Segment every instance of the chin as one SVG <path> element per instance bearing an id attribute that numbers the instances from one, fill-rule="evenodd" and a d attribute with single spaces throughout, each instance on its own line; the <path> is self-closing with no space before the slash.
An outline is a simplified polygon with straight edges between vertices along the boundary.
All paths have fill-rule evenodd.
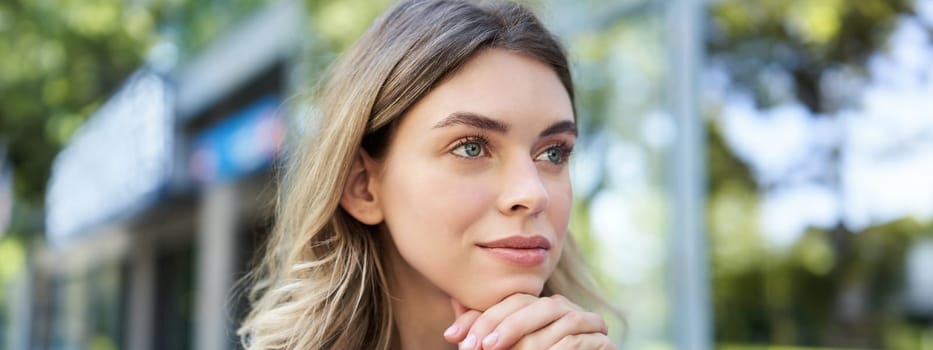
<path id="1" fill-rule="evenodd" d="M 527 294 L 537 296 L 543 291 L 545 280 L 538 278 L 517 278 L 506 281 L 499 280 L 493 281 L 475 291 L 473 295 L 467 296 L 460 302 L 465 306 L 473 310 L 484 311 L 508 297 L 514 294 Z"/>

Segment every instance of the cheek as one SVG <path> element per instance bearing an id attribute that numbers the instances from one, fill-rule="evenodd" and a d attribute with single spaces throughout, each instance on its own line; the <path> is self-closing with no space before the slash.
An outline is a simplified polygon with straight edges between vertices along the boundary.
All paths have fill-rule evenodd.
<path id="1" fill-rule="evenodd" d="M 572 198 L 573 196 L 569 178 L 566 178 L 560 181 L 556 181 L 548 185 L 549 201 L 549 205 L 547 211 L 550 225 L 557 237 L 562 242 L 566 234 L 572 206 Z"/>
<path id="2" fill-rule="evenodd" d="M 469 226 L 481 218 L 485 213 L 491 194 L 488 187 L 479 182 L 446 172 L 436 165 L 431 167 L 414 165 L 399 169 L 386 177 L 388 186 L 384 192 L 382 200 L 386 216 L 386 221 L 399 226 L 399 234 L 411 233 L 426 236 L 421 238 L 438 238 L 459 239 Z"/>
<path id="3" fill-rule="evenodd" d="M 380 200 L 385 214 L 386 224 L 400 256 L 412 268 L 436 286 L 449 293 L 456 289 L 460 282 L 457 276 L 469 275 L 469 264 L 463 263 L 469 260 L 474 237 L 468 235 L 472 227 L 487 214 L 492 194 L 490 187 L 477 180 L 452 173 L 435 164 L 419 166 L 417 162 L 408 162 L 403 169 L 391 169 L 385 173 L 385 186 Z"/>

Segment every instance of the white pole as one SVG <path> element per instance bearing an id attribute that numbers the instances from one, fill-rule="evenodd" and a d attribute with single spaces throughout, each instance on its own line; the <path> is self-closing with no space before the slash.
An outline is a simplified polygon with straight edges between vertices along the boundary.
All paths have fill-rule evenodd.
<path id="1" fill-rule="evenodd" d="M 670 0 L 667 9 L 670 73 L 670 109 L 677 125 L 677 137 L 672 160 L 674 215 L 671 239 L 670 289 L 673 307 L 673 336 L 677 349 L 706 350 L 712 348 L 712 340 L 708 264 L 705 234 L 704 209 L 706 179 L 704 162 L 705 156 L 704 126 L 702 117 L 698 113 L 698 90 L 699 66 L 703 44 L 700 28 L 701 10 L 700 0 Z"/>
<path id="2" fill-rule="evenodd" d="M 195 330 L 194 334 L 196 349 L 207 350 L 219 350 L 229 348 L 230 333 L 228 333 L 228 293 L 234 282 L 234 264 L 236 244 L 238 200 L 236 183 L 214 185 L 203 194 L 199 214 L 199 226 L 196 235 L 197 244 Z"/>

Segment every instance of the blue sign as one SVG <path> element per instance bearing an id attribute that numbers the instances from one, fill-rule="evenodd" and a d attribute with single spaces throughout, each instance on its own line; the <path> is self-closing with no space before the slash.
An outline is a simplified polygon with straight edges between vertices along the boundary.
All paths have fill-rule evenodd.
<path id="1" fill-rule="evenodd" d="M 269 167 L 282 148 L 285 136 L 285 122 L 279 112 L 280 101 L 271 95 L 257 101 L 204 131 L 195 138 L 194 149 L 189 161 L 190 172 L 193 179 L 201 184 L 230 181 Z"/>

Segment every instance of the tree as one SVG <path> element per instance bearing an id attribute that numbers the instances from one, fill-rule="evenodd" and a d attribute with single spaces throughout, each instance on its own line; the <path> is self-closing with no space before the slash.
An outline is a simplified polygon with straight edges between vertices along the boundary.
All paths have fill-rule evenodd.
<path id="1" fill-rule="evenodd" d="M 142 62 L 145 50 L 155 39 L 154 16 L 148 9 L 115 0 L 55 3 L 22 0 L 0 3 L 0 95 L 0 138 L 8 147 L 8 157 L 15 171 L 14 192 L 18 206 L 37 210 L 41 208 L 51 160 L 72 134 L 130 72 Z M 34 231 L 42 227 L 40 222 L 19 223 Z M 28 215 L 35 221 L 36 215 Z"/>
<path id="2" fill-rule="evenodd" d="M 735 112 L 735 95 L 748 97 L 751 103 L 741 112 L 771 119 L 780 112 L 803 115 L 808 124 L 842 128 L 840 121 L 865 108 L 864 87 L 878 78 L 870 65 L 890 47 L 892 35 L 902 27 L 904 19 L 916 15 L 911 1 L 723 1 L 711 3 L 707 47 L 711 72 L 726 82 L 711 88 L 722 95 L 709 99 L 706 114 L 711 118 L 709 157 L 710 170 L 710 214 L 717 341 L 728 343 L 768 343 L 908 349 L 918 348 L 917 328 L 910 325 L 899 302 L 905 250 L 923 234 L 928 233 L 933 223 L 904 218 L 885 223 L 860 226 L 839 218 L 827 227 L 812 224 L 802 235 L 777 245 L 761 239 L 768 228 L 746 217 L 758 218 L 764 198 L 804 182 L 826 189 L 836 197 L 829 200 L 843 208 L 847 202 L 845 178 L 853 176 L 851 168 L 844 167 L 856 154 L 831 133 L 826 133 L 819 149 L 805 150 L 820 155 L 803 162 L 792 161 L 777 170 L 765 166 L 776 162 L 772 159 L 758 162 L 729 140 L 729 116 Z M 736 206 L 745 208 L 744 213 L 735 211 Z M 812 171 L 814 163 L 823 169 Z"/>

